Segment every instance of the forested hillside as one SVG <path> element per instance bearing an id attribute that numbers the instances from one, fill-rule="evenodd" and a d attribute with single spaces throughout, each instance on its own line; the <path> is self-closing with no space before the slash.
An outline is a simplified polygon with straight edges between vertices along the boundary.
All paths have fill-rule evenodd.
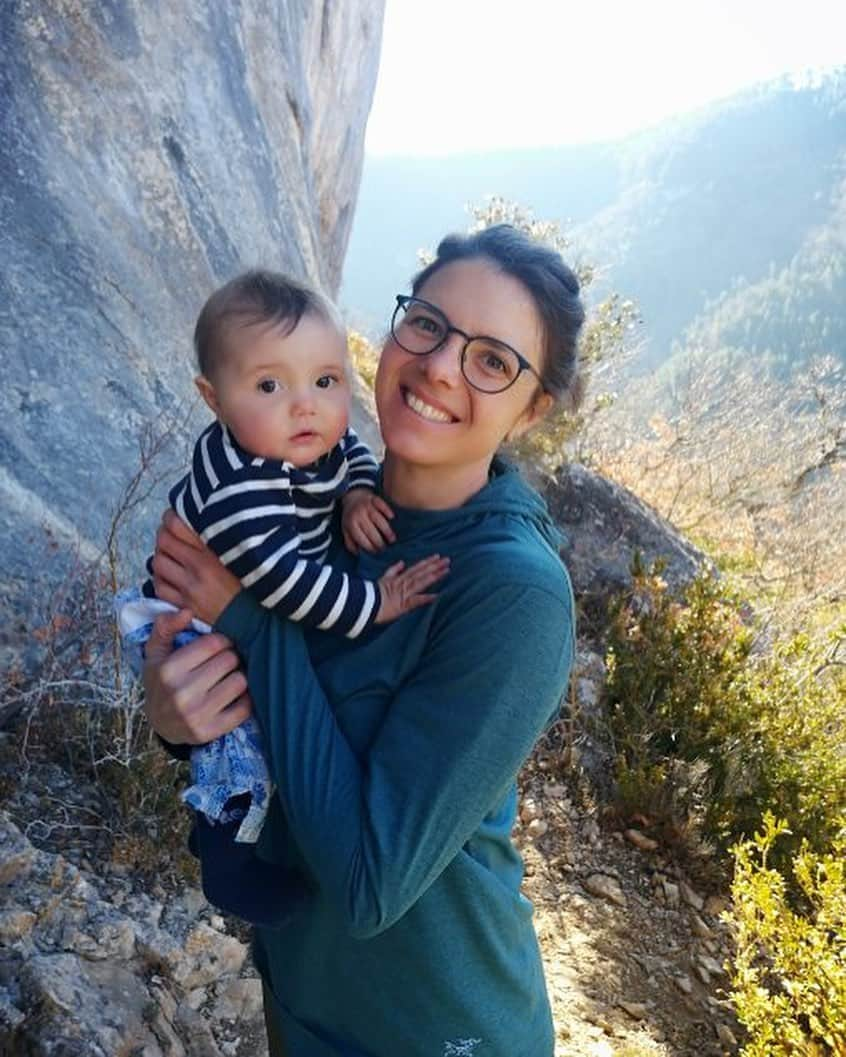
<path id="1" fill-rule="evenodd" d="M 532 151 L 427 159 L 368 159 L 344 276 L 343 299 L 354 320 L 376 328 L 382 325 L 394 292 L 404 289 L 421 247 L 431 247 L 445 231 L 467 226 L 465 206 L 496 193 L 530 207 L 540 217 L 559 220 L 574 239 L 574 252 L 603 270 L 597 292 L 612 288 L 638 301 L 645 324 L 640 366 L 662 364 L 686 338 L 698 345 L 728 344 L 785 364 L 826 351 L 846 360 L 843 332 L 844 275 L 846 147 L 846 70 L 845 66 L 815 83 L 796 84 L 787 78 L 758 87 L 618 143 Z"/>

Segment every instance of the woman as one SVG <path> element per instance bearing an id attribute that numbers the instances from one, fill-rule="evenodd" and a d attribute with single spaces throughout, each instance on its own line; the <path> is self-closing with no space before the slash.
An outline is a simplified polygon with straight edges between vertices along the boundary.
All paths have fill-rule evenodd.
<path id="1" fill-rule="evenodd" d="M 452 566 L 435 603 L 354 642 L 279 620 L 262 608 L 174 517 L 165 520 L 154 564 L 157 594 L 209 621 L 220 631 L 168 656 L 168 641 L 180 620 L 160 625 L 147 667 L 147 709 L 153 725 L 168 742 L 198 743 L 230 730 L 252 709 L 264 731 L 278 793 L 259 851 L 269 860 L 300 868 L 315 884 L 312 907 L 280 931 L 257 930 L 256 960 L 268 988 L 267 1011 L 272 1044 L 290 1057 L 551 1057 L 553 1029 L 529 903 L 519 892 L 523 866 L 508 837 L 516 814 L 516 774 L 555 711 L 566 685 L 574 649 L 572 593 L 556 549 L 556 533 L 538 496 L 494 456 L 501 443 L 525 433 L 575 384 L 577 336 L 584 317 L 575 277 L 560 258 L 504 225 L 467 237 L 449 236 L 412 285 L 412 298 L 400 298 L 377 371 L 376 400 L 386 451 L 380 490 L 394 509 L 395 544 L 347 561 L 371 579 L 397 560 L 411 562 L 434 552 L 449 556 Z"/>

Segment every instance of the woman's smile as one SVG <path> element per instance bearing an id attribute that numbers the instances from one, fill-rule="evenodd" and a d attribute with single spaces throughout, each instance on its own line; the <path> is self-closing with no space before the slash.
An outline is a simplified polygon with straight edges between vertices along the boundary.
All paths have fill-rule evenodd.
<path id="1" fill-rule="evenodd" d="M 427 421 L 444 424 L 451 424 L 457 421 L 456 417 L 444 409 L 438 406 L 414 392 L 407 386 L 401 386 L 400 390 L 404 401 L 407 407 L 420 417 Z"/>

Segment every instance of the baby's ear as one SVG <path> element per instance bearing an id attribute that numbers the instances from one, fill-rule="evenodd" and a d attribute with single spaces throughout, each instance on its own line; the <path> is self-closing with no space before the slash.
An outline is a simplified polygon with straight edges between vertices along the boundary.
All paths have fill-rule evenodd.
<path id="1" fill-rule="evenodd" d="M 198 391 L 205 402 L 213 412 L 216 417 L 220 418 L 220 407 L 216 393 L 212 383 L 204 375 L 199 375 L 193 380 Z"/>

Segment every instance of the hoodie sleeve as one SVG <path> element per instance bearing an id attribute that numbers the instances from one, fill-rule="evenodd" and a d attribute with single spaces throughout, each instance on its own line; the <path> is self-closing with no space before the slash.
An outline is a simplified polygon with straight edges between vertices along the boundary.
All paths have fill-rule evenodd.
<path id="1" fill-rule="evenodd" d="M 574 650 L 572 594 L 543 587 L 481 581 L 434 624 L 420 664 L 392 699 L 378 734 L 364 757 L 354 754 L 313 671 L 300 627 L 269 615 L 244 592 L 223 613 L 217 628 L 232 638 L 244 656 L 256 714 L 265 735 L 270 766 L 291 832 L 322 890 L 343 915 L 350 933 L 360 938 L 375 936 L 396 922 L 459 853 L 487 815 L 504 798 L 539 734 L 554 714 L 566 685 Z"/>

